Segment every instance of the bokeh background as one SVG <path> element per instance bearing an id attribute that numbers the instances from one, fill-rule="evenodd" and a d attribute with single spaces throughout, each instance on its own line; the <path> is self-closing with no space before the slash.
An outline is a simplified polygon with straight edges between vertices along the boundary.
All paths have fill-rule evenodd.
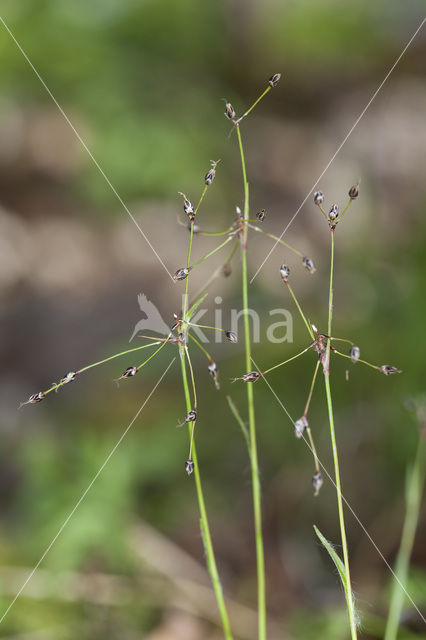
<path id="1" fill-rule="evenodd" d="M 243 125 L 253 210 L 266 208 L 265 230 L 279 234 L 290 220 L 424 16 L 424 2 L 303 0 L 215 0 L 2 0 L 2 17 L 171 272 L 184 265 L 189 234 L 176 218 L 182 214 L 181 190 L 196 201 L 210 160 L 221 158 L 216 179 L 200 212 L 199 224 L 210 231 L 228 226 L 243 196 L 236 139 L 223 115 L 225 97 L 242 113 L 261 91 L 271 73 L 282 72 L 283 80 Z M 0 587 L 3 613 L 174 355 L 172 346 L 135 378 L 116 387 L 112 380 L 134 361 L 124 358 L 92 370 L 41 404 L 17 410 L 19 403 L 71 370 L 126 348 L 140 313 L 136 295 L 143 291 L 169 322 L 179 308 L 182 283 L 174 285 L 4 27 L 0 23 L 0 279 L 3 301 L 1 308 Z M 390 564 L 395 560 L 404 514 L 405 475 L 417 448 L 418 427 L 405 406 L 407 398 L 424 392 L 425 296 L 426 32 L 423 28 L 320 182 L 327 204 L 346 202 L 348 188 L 361 177 L 361 194 L 337 232 L 335 333 L 353 339 L 369 361 L 401 367 L 404 374 L 387 378 L 358 364 L 345 382 L 346 361 L 336 362 L 333 377 L 344 494 Z M 204 565 L 193 480 L 183 472 L 188 446 L 187 431 L 175 427 L 185 412 L 179 369 L 175 363 L 2 623 L 0 638 L 216 639 L 222 637 Z M 312 497 L 312 457 L 302 441 L 295 440 L 291 423 L 264 383 L 255 387 L 262 483 L 271 639 L 345 638 L 347 631 L 344 597 L 335 570 L 313 534 L 313 523 L 333 542 L 339 542 L 335 492 L 327 479 L 319 497 Z M 244 373 L 242 344 L 211 344 L 220 372 L 222 388 L 216 393 L 202 355 L 194 354 L 199 396 L 198 449 L 215 546 L 237 638 L 255 638 L 256 581 L 249 466 L 244 441 L 225 403 L 229 392 L 245 417 L 245 387 L 229 380 Z M 277 272 L 283 260 L 291 264 L 293 284 L 309 317 L 324 329 L 327 303 L 328 235 L 324 220 L 309 197 L 285 238 L 314 259 L 319 271 L 311 277 L 288 251 L 276 249 L 250 287 L 250 301 L 262 319 L 262 338 L 253 355 L 263 369 L 293 354 L 307 343 L 303 326 L 294 314 L 294 344 L 271 345 L 266 339 L 270 308 L 293 308 Z M 382 638 L 392 575 L 353 517 L 347 514 L 354 587 L 363 622 L 363 638 Z M 302 412 L 314 363 L 312 354 L 270 375 L 269 381 L 294 419 Z M 224 326 L 232 308 L 241 309 L 239 257 L 230 276 L 212 286 L 206 320 L 213 322 L 215 309 L 222 308 Z M 420 608 L 426 605 L 425 516 L 422 512 L 413 552 L 408 591 Z M 322 462 L 333 469 L 321 379 L 313 396 L 310 420 Z M 406 605 L 400 638 L 426 638 L 426 629 L 412 607 Z M 253 275 L 274 243 L 257 235 L 250 240 L 250 270 Z M 193 284 L 201 284 L 222 260 L 218 255 L 194 273 Z M 197 237 L 194 251 L 198 257 L 215 245 L 212 239 Z"/>

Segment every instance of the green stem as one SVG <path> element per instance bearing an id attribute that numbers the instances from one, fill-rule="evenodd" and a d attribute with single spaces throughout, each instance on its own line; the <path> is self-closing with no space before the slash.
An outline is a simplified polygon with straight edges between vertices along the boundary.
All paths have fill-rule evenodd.
<path id="1" fill-rule="evenodd" d="M 324 364 L 323 362 L 326 395 L 334 466 L 340 529 L 343 554 L 347 585 L 347 603 L 351 635 L 352 640 L 357 640 L 356 618 L 350 576 L 349 558 L 344 515 L 338 454 L 335 432 L 334 418 L 330 382 L 330 340 L 328 337 Z M 333 313 L 333 286 L 334 264 L 334 230 L 331 230 L 331 252 L 330 271 L 329 294 L 328 325 L 328 335 L 331 336 L 331 329 Z"/>
<path id="2" fill-rule="evenodd" d="M 356 363 L 359 363 L 364 364 L 376 370 L 380 371 L 380 367 L 371 363 L 368 362 L 360 358 L 361 359 L 358 359 Z M 352 359 L 349 355 L 343 353 L 335 349 L 332 350 L 335 354 L 348 359 Z"/>
<path id="3" fill-rule="evenodd" d="M 302 310 L 300 305 L 296 297 L 292 288 L 288 282 L 285 282 L 290 293 L 302 319 L 312 340 L 316 340 L 311 326 Z"/>
<path id="4" fill-rule="evenodd" d="M 216 247 L 205 255 L 191 266 L 191 269 L 197 266 L 213 255 L 221 249 L 232 240 L 232 237 L 228 237 L 225 241 Z"/>
<path id="5" fill-rule="evenodd" d="M 406 501 L 406 510 L 401 539 L 395 567 L 396 578 L 393 585 L 389 610 L 385 633 L 384 640 L 396 640 L 405 596 L 405 587 L 407 580 L 411 556 L 420 510 L 423 487 L 425 480 L 425 445 L 420 434 L 416 456 L 413 466 L 407 472 Z"/>
<path id="6" fill-rule="evenodd" d="M 265 375 L 278 368 L 296 359 L 305 353 L 310 349 L 312 348 L 311 345 L 304 349 L 300 352 L 286 360 L 270 368 L 263 372 L 262 371 L 262 375 Z"/>
<path id="7" fill-rule="evenodd" d="M 248 227 L 254 231 L 258 232 L 265 236 L 274 240 L 284 246 L 291 251 L 300 257 L 304 257 L 303 256 L 302 252 L 301 252 L 290 245 L 277 236 L 275 236 L 275 235 L 265 231 L 257 226 L 248 223 Z"/>
<path id="8" fill-rule="evenodd" d="M 253 385 L 247 384 L 247 395 L 249 424 L 250 446 L 249 453 L 251 466 L 255 536 L 257 569 L 258 609 L 258 640 L 266 640 L 266 597 L 264 551 L 262 528 L 261 493 L 257 449 Z M 250 330 L 248 312 L 248 276 L 247 253 L 247 237 L 248 227 L 246 223 L 241 246 L 242 278 L 242 290 L 244 317 L 244 331 L 246 366 L 248 372 L 251 368 L 251 349 Z M 244 221 L 249 220 L 249 188 L 247 178 L 245 160 L 240 130 L 238 124 L 236 128 L 240 153 L 244 188 Z M 266 94 L 268 90 L 266 90 L 261 97 Z"/>
<path id="9" fill-rule="evenodd" d="M 238 126 L 241 121 L 248 115 L 271 89 L 269 85 L 256 100 L 251 106 L 235 123 L 238 131 Z"/>
<path id="10" fill-rule="evenodd" d="M 217 568 L 212 542 L 202 486 L 198 462 L 195 440 L 192 444 L 192 459 L 194 463 L 194 471 L 196 490 L 200 514 L 200 527 L 205 551 L 208 570 L 211 578 L 220 614 L 222 625 L 226 640 L 233 640 L 225 602 L 221 584 Z M 184 347 L 181 344 L 179 348 L 182 373 L 182 377 L 186 403 L 187 412 L 191 411 L 191 401 L 186 368 Z M 191 438 L 192 434 L 193 424 L 189 423 L 189 433 Z"/>

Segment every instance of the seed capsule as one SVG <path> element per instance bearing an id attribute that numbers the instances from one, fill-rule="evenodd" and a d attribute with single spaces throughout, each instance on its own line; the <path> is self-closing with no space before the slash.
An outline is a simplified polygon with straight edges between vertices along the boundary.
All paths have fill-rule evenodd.
<path id="1" fill-rule="evenodd" d="M 60 380 L 60 384 L 66 384 L 74 380 L 77 374 L 76 372 L 69 372 Z"/>
<path id="2" fill-rule="evenodd" d="M 194 462 L 190 459 L 188 459 L 185 463 L 185 471 L 186 471 L 188 475 L 191 475 L 193 473 L 194 469 Z"/>
<path id="3" fill-rule="evenodd" d="M 185 194 L 181 192 L 178 193 L 184 198 L 184 202 L 183 206 L 185 214 L 189 216 L 190 218 L 194 216 L 194 211 L 192 203 L 188 200 Z"/>
<path id="4" fill-rule="evenodd" d="M 314 193 L 314 204 L 318 206 L 319 205 L 321 205 L 324 199 L 324 196 L 322 192 L 320 191 L 318 191 Z"/>
<path id="5" fill-rule="evenodd" d="M 275 88 L 278 84 L 280 80 L 281 76 L 281 74 L 279 73 L 272 75 L 269 80 L 268 83 L 271 88 Z"/>
<path id="6" fill-rule="evenodd" d="M 208 369 L 209 373 L 213 379 L 217 390 L 218 389 L 221 388 L 220 387 L 218 379 L 218 371 L 216 363 L 212 360 L 209 362 Z"/>
<path id="7" fill-rule="evenodd" d="M 234 332 L 230 331 L 226 331 L 225 334 L 228 340 L 233 343 L 237 343 L 238 339 L 237 340 L 237 336 Z"/>
<path id="8" fill-rule="evenodd" d="M 308 272 L 312 274 L 316 272 L 316 268 L 313 261 L 309 258 L 305 256 L 305 257 L 302 258 L 302 261 L 305 267 L 308 271 Z"/>
<path id="9" fill-rule="evenodd" d="M 230 276 L 232 272 L 232 268 L 230 264 L 228 263 L 227 263 L 223 265 L 222 270 L 222 274 L 224 277 L 228 277 Z"/>
<path id="10" fill-rule="evenodd" d="M 288 278 L 290 274 L 290 269 L 287 265 L 283 264 L 280 268 L 280 275 L 284 282 L 288 282 Z"/>
<path id="11" fill-rule="evenodd" d="M 381 372 L 386 375 L 390 375 L 398 373 L 402 373 L 402 371 L 397 369 L 396 367 L 388 365 L 384 365 L 380 367 Z"/>
<path id="12" fill-rule="evenodd" d="M 301 438 L 305 430 L 309 425 L 308 426 L 308 421 L 305 415 L 304 415 L 300 418 L 294 423 L 295 433 L 296 438 Z"/>
<path id="13" fill-rule="evenodd" d="M 357 182 L 357 184 L 351 187 L 348 193 L 348 194 L 352 201 L 353 200 L 357 198 L 359 194 L 359 185 Z"/>
<path id="14" fill-rule="evenodd" d="M 138 368 L 135 366 L 131 366 L 126 369 L 121 376 L 121 378 L 127 378 L 132 377 L 138 372 Z"/>
<path id="15" fill-rule="evenodd" d="M 234 382 L 238 380 L 242 380 L 245 382 L 255 382 L 260 378 L 262 374 L 256 371 L 252 372 L 249 372 L 245 374 L 241 377 L 232 379 L 233 383 Z"/>
<path id="16" fill-rule="evenodd" d="M 195 421 L 197 417 L 197 410 L 195 409 L 193 409 L 187 413 L 185 417 L 185 421 L 186 423 L 195 422 Z"/>
<path id="17" fill-rule="evenodd" d="M 329 220 L 332 221 L 336 220 L 338 216 L 338 206 L 339 205 L 335 204 L 330 208 L 329 215 Z"/>
<path id="18" fill-rule="evenodd" d="M 355 363 L 359 360 L 360 356 L 360 348 L 355 345 L 353 345 L 350 350 L 350 357 L 352 362 Z"/>
<path id="19" fill-rule="evenodd" d="M 211 167 L 205 176 L 205 184 L 209 186 L 213 181 L 215 179 L 216 171 L 216 167 L 219 161 L 220 160 L 216 161 L 210 161 L 211 163 Z"/>
<path id="20" fill-rule="evenodd" d="M 191 267 L 186 267 L 184 268 L 178 269 L 172 278 L 176 281 L 185 280 L 189 274 L 191 270 Z"/>
<path id="21" fill-rule="evenodd" d="M 27 404 L 34 404 L 42 401 L 45 397 L 45 393 L 43 392 L 40 392 L 32 394 L 26 402 L 21 403 L 19 408 Z"/>
<path id="22" fill-rule="evenodd" d="M 265 209 L 261 209 L 260 211 L 256 213 L 256 218 L 261 222 L 263 222 L 265 218 L 266 214 L 266 210 Z"/>
<path id="23" fill-rule="evenodd" d="M 314 496 L 318 495 L 320 490 L 323 485 L 323 479 L 322 475 L 319 471 L 314 474 L 312 478 L 312 482 L 314 489 Z"/>
<path id="24" fill-rule="evenodd" d="M 227 102 L 225 108 L 225 116 L 230 120 L 234 120 L 234 119 L 236 115 L 235 111 L 231 103 Z"/>

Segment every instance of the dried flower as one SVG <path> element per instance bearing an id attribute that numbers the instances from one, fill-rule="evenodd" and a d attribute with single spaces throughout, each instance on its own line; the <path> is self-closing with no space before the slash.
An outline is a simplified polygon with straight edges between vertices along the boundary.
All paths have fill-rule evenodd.
<path id="1" fill-rule="evenodd" d="M 191 475 L 193 473 L 194 469 L 194 462 L 190 459 L 188 459 L 185 463 L 185 471 L 186 471 L 188 475 Z"/>
<path id="2" fill-rule="evenodd" d="M 77 374 L 77 372 L 69 372 L 60 380 L 59 384 L 64 385 L 62 384 L 66 384 L 74 380 Z"/>
<path id="3" fill-rule="evenodd" d="M 280 80 L 281 76 L 281 74 L 280 73 L 276 73 L 271 76 L 268 82 L 270 87 L 273 88 L 275 88 L 278 84 Z"/>
<path id="4" fill-rule="evenodd" d="M 318 206 L 321 205 L 324 199 L 324 196 L 322 192 L 320 191 L 318 191 L 314 193 L 314 204 Z"/>
<path id="5" fill-rule="evenodd" d="M 215 178 L 216 171 L 216 167 L 220 160 L 216 161 L 210 161 L 212 166 L 206 174 L 204 179 L 206 185 L 211 185 L 211 184 Z"/>
<path id="6" fill-rule="evenodd" d="M 232 379 L 232 383 L 238 380 L 242 380 L 245 382 L 255 382 L 260 378 L 262 374 L 256 371 L 252 371 L 254 372 L 249 372 L 245 374 L 241 377 Z"/>
<path id="7" fill-rule="evenodd" d="M 334 221 L 337 219 L 338 215 L 338 206 L 339 205 L 335 204 L 330 208 L 329 215 L 329 217 L 328 215 L 330 221 Z"/>
<path id="8" fill-rule="evenodd" d="M 262 209 L 256 213 L 256 218 L 261 222 L 263 222 L 265 218 L 266 214 L 266 210 L 264 209 Z"/>
<path id="9" fill-rule="evenodd" d="M 197 409 L 195 408 L 190 411 L 189 411 L 185 417 L 185 421 L 186 423 L 193 422 L 196 420 L 197 416 Z"/>
<path id="10" fill-rule="evenodd" d="M 314 489 L 314 495 L 316 496 L 318 495 L 320 490 L 323 485 L 323 479 L 322 475 L 320 471 L 319 471 L 314 474 L 312 478 L 312 482 Z"/>
<path id="11" fill-rule="evenodd" d="M 231 103 L 227 102 L 225 108 L 225 116 L 230 120 L 234 120 L 234 119 L 236 115 L 235 111 Z"/>
<path id="12" fill-rule="evenodd" d="M 388 365 L 384 365 L 380 367 L 380 371 L 384 374 L 386 375 L 390 375 L 398 373 L 402 373 L 402 371 L 397 369 L 396 367 Z"/>
<path id="13" fill-rule="evenodd" d="M 357 183 L 357 184 L 351 187 L 348 193 L 348 194 L 352 201 L 353 200 L 357 198 L 359 194 L 359 183 Z"/>
<path id="14" fill-rule="evenodd" d="M 186 267 L 184 268 L 178 269 L 172 278 L 176 281 L 185 280 L 189 274 L 191 270 L 191 267 Z"/>
<path id="15" fill-rule="evenodd" d="M 129 367 L 122 373 L 121 378 L 125 378 L 132 377 L 138 372 L 138 368 L 136 366 L 132 366 L 130 367 Z"/>
<path id="16" fill-rule="evenodd" d="M 302 258 L 302 261 L 305 267 L 308 271 L 308 272 L 312 274 L 316 272 L 316 268 L 313 261 L 309 258 L 305 256 L 305 257 Z"/>
<path id="17" fill-rule="evenodd" d="M 216 363 L 212 360 L 209 362 L 208 369 L 209 373 L 213 379 L 215 383 L 216 389 L 219 389 L 220 387 L 218 379 L 218 371 Z"/>
<path id="18" fill-rule="evenodd" d="M 353 345 L 350 350 L 350 357 L 352 362 L 355 363 L 359 360 L 360 356 L 360 350 L 358 346 L 354 345 Z"/>
<path id="19" fill-rule="evenodd" d="M 42 401 L 45 397 L 45 393 L 43 392 L 40 392 L 32 394 L 26 402 L 21 403 L 19 408 L 27 404 L 34 404 Z"/>
<path id="20" fill-rule="evenodd" d="M 290 274 L 290 269 L 287 265 L 283 264 L 282 264 L 280 268 L 280 275 L 284 282 L 288 282 L 288 278 Z"/>
<path id="21" fill-rule="evenodd" d="M 237 336 L 234 332 L 230 331 L 225 331 L 225 334 L 228 340 L 233 343 L 237 343 L 238 339 L 237 340 Z"/>
<path id="22" fill-rule="evenodd" d="M 187 217 L 193 218 L 194 214 L 194 211 L 192 203 L 188 200 L 185 194 L 181 192 L 178 193 L 184 198 L 184 204 L 183 206 L 185 214 L 189 216 Z"/>
<path id="23" fill-rule="evenodd" d="M 295 430 L 295 434 L 296 438 L 301 438 L 303 434 L 305 429 L 309 426 L 308 421 L 305 415 L 302 416 L 302 417 L 297 420 L 294 424 Z"/>

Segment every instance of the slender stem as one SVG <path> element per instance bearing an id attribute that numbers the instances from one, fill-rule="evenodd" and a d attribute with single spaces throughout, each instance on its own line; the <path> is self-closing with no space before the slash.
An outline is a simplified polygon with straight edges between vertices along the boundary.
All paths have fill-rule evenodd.
<path id="1" fill-rule="evenodd" d="M 188 321 L 187 324 L 189 326 L 197 327 L 199 328 L 208 329 L 221 332 L 226 333 L 226 331 L 227 330 L 216 327 L 207 325 L 203 325 L 194 323 Z"/>
<path id="2" fill-rule="evenodd" d="M 395 566 L 396 578 L 393 585 L 384 640 L 396 640 L 405 596 L 405 587 L 407 580 L 411 555 L 419 517 L 423 487 L 425 480 L 425 444 L 420 434 L 415 460 L 412 467 L 407 471 L 406 488 L 406 510 L 401 539 Z"/>
<path id="3" fill-rule="evenodd" d="M 158 349 L 155 350 L 153 354 L 152 354 L 144 361 L 139 365 L 137 367 L 137 371 L 138 371 L 144 366 L 153 358 L 154 358 L 157 353 L 162 349 L 164 348 L 164 346 L 169 342 L 165 341 L 163 342 L 162 342 Z"/>
<path id="4" fill-rule="evenodd" d="M 343 505 L 341 486 L 339 461 L 335 433 L 334 417 L 330 383 L 330 352 L 331 342 L 329 337 L 327 341 L 325 360 L 323 364 L 326 395 L 332 448 L 333 456 L 337 497 L 340 529 L 347 585 L 347 603 L 351 635 L 352 640 L 357 640 L 357 634 L 355 610 L 351 585 L 348 548 L 346 534 Z M 331 251 L 330 270 L 329 293 L 328 326 L 328 335 L 331 336 L 331 329 L 333 313 L 333 286 L 334 264 L 334 230 L 331 230 Z"/>
<path id="5" fill-rule="evenodd" d="M 238 127 L 239 123 L 247 116 L 271 89 L 269 85 L 255 101 L 251 106 L 235 123 L 238 129 Z"/>
<path id="6" fill-rule="evenodd" d="M 225 235 L 231 232 L 232 231 L 232 227 L 230 227 L 226 229 L 226 230 L 218 232 L 198 231 L 197 233 L 198 235 L 207 236 L 220 236 Z"/>
<path id="7" fill-rule="evenodd" d="M 198 463 L 197 452 L 195 442 L 193 439 L 194 429 L 194 423 L 189 423 L 188 425 L 190 440 L 190 455 L 194 465 L 194 471 L 196 490 L 200 516 L 200 526 L 207 562 L 207 566 L 212 582 L 221 618 L 222 625 L 226 640 L 233 640 L 225 602 L 216 562 L 210 531 Z M 188 382 L 185 357 L 187 351 L 187 347 L 180 343 L 179 348 L 182 376 L 187 412 L 192 411 L 190 392 Z M 186 334 L 185 320 L 187 322 L 189 276 L 186 281 L 183 305 L 183 330 Z M 190 239 L 187 258 L 187 265 L 189 268 L 191 257 L 193 234 L 193 225 L 191 225 Z M 207 184 L 203 190 L 202 194 L 196 208 L 195 213 L 197 212 L 207 190 Z M 196 394 L 192 366 L 191 364 L 191 375 L 193 384 L 194 398 L 196 401 Z"/>
<path id="8" fill-rule="evenodd" d="M 275 236 L 275 235 L 265 231 L 257 226 L 251 224 L 247 224 L 250 229 L 270 238 L 281 244 L 294 253 L 300 257 L 304 257 L 303 256 L 302 252 L 301 252 L 290 245 L 277 236 Z"/>
<path id="9" fill-rule="evenodd" d="M 185 353 L 190 371 L 191 380 L 193 393 L 193 407 L 196 411 L 198 405 L 197 402 L 197 395 L 194 374 L 192 364 L 189 354 L 188 346 L 185 346 Z M 193 445 L 195 426 L 195 421 L 193 421 L 192 424 L 190 443 L 189 455 L 189 459 L 193 459 L 191 457 Z"/>
<path id="10" fill-rule="evenodd" d="M 200 297 L 211 285 L 219 276 L 226 265 L 230 264 L 235 253 L 238 247 L 238 239 L 236 239 L 230 253 L 226 259 L 212 274 L 201 288 L 197 292 L 192 298 L 191 302 L 196 299 Z"/>
<path id="11" fill-rule="evenodd" d="M 305 353 L 310 349 L 311 349 L 313 345 L 310 345 L 295 355 L 284 361 L 262 372 L 262 375 L 265 375 L 278 368 L 296 359 Z"/>
<path id="12" fill-rule="evenodd" d="M 236 406 L 231 397 L 227 394 L 226 398 L 229 405 L 230 409 L 238 424 L 239 425 L 244 437 L 249 451 L 250 451 L 250 438 L 249 433 L 245 424 Z"/>
<path id="13" fill-rule="evenodd" d="M 373 369 L 378 370 L 380 371 L 380 367 L 371 363 L 368 362 L 362 359 L 358 359 L 356 363 L 361 363 L 366 365 Z M 348 355 L 343 353 L 337 350 L 333 349 L 333 351 L 335 354 L 348 359 L 352 358 Z"/>
<path id="14" fill-rule="evenodd" d="M 221 249 L 232 240 L 232 237 L 228 237 L 225 241 L 216 247 L 205 255 L 191 266 L 191 268 L 193 268 L 197 266 L 213 255 Z"/>
<path id="15" fill-rule="evenodd" d="M 255 536 L 257 569 L 258 607 L 258 640 L 266 640 L 266 596 L 264 550 L 262 528 L 261 493 L 257 449 L 253 385 L 247 384 L 247 391 L 250 443 L 249 453 L 251 466 Z M 247 237 L 248 227 L 246 223 L 241 247 L 242 277 L 242 290 L 244 317 L 244 331 L 246 366 L 248 372 L 251 367 L 251 349 L 250 330 L 248 312 L 248 276 L 247 253 Z M 247 179 L 244 153 L 240 130 L 238 124 L 236 128 L 240 153 L 244 188 L 244 221 L 249 220 L 249 188 Z M 261 97 L 267 93 L 266 90 Z"/>
<path id="16" fill-rule="evenodd" d="M 336 221 L 336 224 L 340 221 L 348 210 L 352 202 L 352 199 L 349 199 L 349 201 L 342 213 Z"/>
<path id="17" fill-rule="evenodd" d="M 309 393 L 307 401 L 305 407 L 304 411 L 304 415 L 307 416 L 309 409 L 310 404 L 312 397 L 313 392 L 315 385 L 316 380 L 320 364 L 320 362 L 318 359 L 313 376 Z"/>
<path id="18" fill-rule="evenodd" d="M 226 640 L 233 640 L 221 583 L 217 568 L 210 531 L 198 463 L 196 444 L 192 441 L 192 459 L 194 463 L 194 471 L 196 490 L 200 514 L 200 524 L 208 569 L 212 582 L 220 614 L 222 625 Z M 180 346 L 180 358 L 184 391 L 185 394 L 187 413 L 192 409 L 186 367 L 184 347 Z M 190 437 L 191 437 L 193 428 L 193 423 L 188 424 Z"/>
<path id="19" fill-rule="evenodd" d="M 188 333 L 188 337 L 195 342 L 195 343 L 198 347 L 206 356 L 210 362 L 214 360 L 212 359 L 211 355 L 208 352 L 194 336 L 190 333 Z"/>
<path id="20" fill-rule="evenodd" d="M 292 288 L 288 282 L 285 282 L 290 293 L 302 318 L 305 325 L 312 340 L 316 340 L 311 326 L 302 310 L 300 305 L 296 297 Z"/>

